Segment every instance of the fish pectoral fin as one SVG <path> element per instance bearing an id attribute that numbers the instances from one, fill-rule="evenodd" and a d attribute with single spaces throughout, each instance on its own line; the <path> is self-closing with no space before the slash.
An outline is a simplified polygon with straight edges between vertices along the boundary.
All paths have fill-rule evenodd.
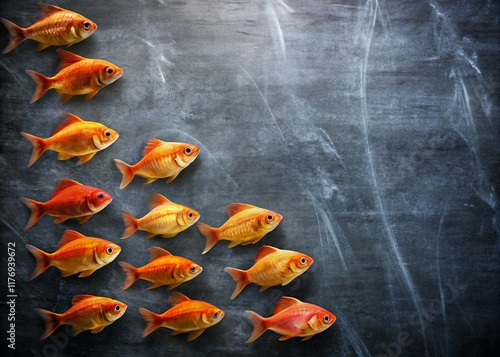
<path id="1" fill-rule="evenodd" d="M 72 335 L 75 336 L 76 336 L 85 330 L 85 329 L 78 326 L 72 325 Z"/>
<path id="2" fill-rule="evenodd" d="M 91 330 L 91 334 L 96 334 L 102 331 L 105 327 L 106 326 L 101 326 L 97 327 Z"/>
<path id="3" fill-rule="evenodd" d="M 93 269 L 84 270 L 81 274 L 78 275 L 79 278 L 87 277 L 89 276 L 97 270 L 99 268 L 95 268 Z"/>
<path id="4" fill-rule="evenodd" d="M 229 243 L 228 248 L 232 248 L 240 244 L 240 242 L 233 241 Z"/>
<path id="5" fill-rule="evenodd" d="M 315 335 L 311 335 L 309 336 L 308 336 L 302 339 L 301 341 L 306 341 L 313 337 Z"/>
<path id="6" fill-rule="evenodd" d="M 93 215 L 86 215 L 88 216 L 79 217 L 78 220 L 80 224 L 81 224 L 89 220 L 92 216 Z"/>
<path id="7" fill-rule="evenodd" d="M 285 335 L 283 336 L 278 340 L 280 341 L 284 341 L 292 338 L 296 336 L 286 335 Z"/>
<path id="8" fill-rule="evenodd" d="M 173 336 L 181 334 L 185 332 L 186 331 L 178 330 L 173 330 L 172 333 Z"/>
<path id="9" fill-rule="evenodd" d="M 74 155 L 65 153 L 58 153 L 57 159 L 60 160 L 66 160 L 70 159 L 74 157 Z"/>
<path id="10" fill-rule="evenodd" d="M 172 234 L 168 233 L 164 234 L 162 234 L 161 237 L 166 238 L 171 238 L 177 235 L 177 233 Z"/>
<path id="11" fill-rule="evenodd" d="M 283 281 L 284 282 L 280 285 L 284 286 L 289 284 L 295 277 L 296 276 L 293 276 Z"/>
<path id="12" fill-rule="evenodd" d="M 86 154 L 88 155 L 79 156 L 79 158 L 80 158 L 77 164 L 78 165 L 80 165 L 87 162 L 93 158 L 96 153 Z"/>
<path id="13" fill-rule="evenodd" d="M 61 94 L 61 100 L 60 98 L 61 103 L 65 103 L 70 100 L 73 96 L 72 94 L 63 93 L 59 93 Z"/>
<path id="14" fill-rule="evenodd" d="M 94 97 L 99 91 L 100 90 L 96 90 L 96 91 L 91 92 L 86 95 L 84 99 L 86 101 L 87 101 Z"/>
<path id="15" fill-rule="evenodd" d="M 149 184 L 157 180 L 156 178 L 151 178 L 147 180 L 144 184 Z"/>
<path id="16" fill-rule="evenodd" d="M 170 284 L 168 287 L 169 290 L 174 288 L 180 285 L 181 283 L 182 285 L 182 282 L 178 282 L 176 283 Z"/>
<path id="17" fill-rule="evenodd" d="M 41 51 L 52 45 L 49 44 L 39 43 L 37 46 L 36 51 Z"/>
<path id="18" fill-rule="evenodd" d="M 58 224 L 63 222 L 70 218 L 71 217 L 65 216 L 59 216 L 57 217 L 53 220 L 54 224 Z"/>
<path id="19" fill-rule="evenodd" d="M 191 341 L 195 339 L 201 335 L 204 331 L 206 329 L 198 329 L 200 330 L 196 330 L 189 332 L 187 340 L 190 341 Z"/>
<path id="20" fill-rule="evenodd" d="M 206 324 L 209 324 L 210 322 L 206 313 L 203 313 L 201 317 L 202 322 Z"/>
<path id="21" fill-rule="evenodd" d="M 260 292 L 262 292 L 268 289 L 270 286 L 262 286 L 259 291 Z"/>
<path id="22" fill-rule="evenodd" d="M 176 173 L 178 174 L 173 175 L 169 177 L 168 176 L 167 183 L 168 183 L 172 182 L 178 175 L 180 173 Z"/>
<path id="23" fill-rule="evenodd" d="M 157 288 L 161 286 L 166 285 L 160 282 L 154 282 L 156 283 L 151 283 L 153 284 L 149 286 L 148 289 L 152 289 Z"/>
<path id="24" fill-rule="evenodd" d="M 67 277 L 77 273 L 78 272 L 72 271 L 61 271 L 61 277 Z"/>
<path id="25" fill-rule="evenodd" d="M 158 235 L 156 233 L 148 232 L 147 237 L 145 238 L 149 239 L 156 236 Z"/>

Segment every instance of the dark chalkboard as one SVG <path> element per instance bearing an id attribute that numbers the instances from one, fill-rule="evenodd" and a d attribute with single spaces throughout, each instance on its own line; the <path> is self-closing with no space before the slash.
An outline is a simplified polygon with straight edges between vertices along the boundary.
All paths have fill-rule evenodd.
<path id="1" fill-rule="evenodd" d="M 28 68 L 50 76 L 55 74 L 59 59 L 54 46 L 36 53 L 36 43 L 28 40 L 0 58 L 1 138 L 1 252 L 2 349 L 8 352 L 9 312 L 15 311 L 15 353 L 34 356 L 221 355 L 400 356 L 498 355 L 500 330 L 499 249 L 499 119 L 500 7 L 497 1 L 344 1 L 257 0 L 253 1 L 62 1 L 53 3 L 80 13 L 95 21 L 100 28 L 90 38 L 68 49 L 82 56 L 105 59 L 123 68 L 126 74 L 86 103 L 80 95 L 63 104 L 52 89 L 34 104 L 28 104 L 36 86 L 24 71 Z M 146 239 L 144 231 L 120 241 L 124 226 L 120 211 L 127 210 L 139 217 L 148 212 L 147 201 L 155 191 L 201 212 L 201 221 L 218 227 L 228 218 L 223 207 L 232 202 L 243 202 L 269 208 L 285 216 L 278 228 L 254 245 L 229 249 L 223 241 L 202 256 L 205 239 L 194 226 L 172 239 Z M 149 260 L 149 248 L 156 245 L 203 265 L 202 275 L 174 289 L 190 297 L 214 303 L 226 312 L 224 319 L 191 343 L 163 328 L 142 339 L 145 323 L 138 311 L 139 306 L 161 313 L 170 306 L 166 287 L 147 291 L 148 282 L 140 281 L 125 291 L 120 290 L 125 276 L 117 260 L 141 266 Z M 32 167 L 27 168 L 32 146 L 19 133 L 23 131 L 46 138 L 64 118 L 63 111 L 105 124 L 121 133 L 118 141 L 83 165 L 76 166 L 76 160 L 58 161 L 54 152 L 46 152 Z M 29 282 L 35 263 L 25 243 L 52 253 L 66 228 L 110 240 L 123 247 L 118 259 L 86 278 L 62 278 L 55 267 Z M 31 229 L 22 231 L 30 213 L 18 197 L 46 200 L 62 176 L 105 189 L 115 198 L 110 206 L 80 226 L 74 219 L 57 225 L 45 216 Z M 244 310 L 248 309 L 269 317 L 282 294 L 322 306 L 338 316 L 334 326 L 306 342 L 295 339 L 279 342 L 279 335 L 269 331 L 252 344 L 244 344 L 253 330 Z M 250 284 L 235 300 L 229 300 L 235 284 L 223 267 L 250 268 L 258 249 L 265 244 L 306 253 L 316 260 L 311 268 L 290 284 L 262 291 Z M 90 294 L 112 297 L 129 305 L 124 316 L 98 334 L 83 333 L 73 338 L 63 326 L 49 339 L 38 341 L 45 325 L 33 308 L 62 312 L 69 308 L 73 295 Z M 121 176 L 112 159 L 135 163 L 142 157 L 142 149 L 151 138 L 197 144 L 201 155 L 171 183 L 161 180 L 146 186 L 139 177 L 120 191 Z M 35 1 L 1 1 L 0 16 L 24 27 L 33 23 L 40 13 Z M 7 297 L 8 244 L 15 243 L 15 298 Z M 0 48 L 8 45 L 8 31 L 0 25 Z"/>

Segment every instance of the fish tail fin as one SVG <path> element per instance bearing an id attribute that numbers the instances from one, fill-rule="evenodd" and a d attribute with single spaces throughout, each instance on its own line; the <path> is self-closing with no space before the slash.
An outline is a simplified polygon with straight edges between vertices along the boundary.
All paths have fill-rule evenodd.
<path id="1" fill-rule="evenodd" d="M 255 340 L 263 334 L 268 328 L 266 322 L 266 318 L 263 317 L 252 311 L 248 310 L 244 312 L 246 312 L 252 323 L 254 328 L 252 333 L 248 340 L 245 342 L 248 343 L 252 342 Z"/>
<path id="2" fill-rule="evenodd" d="M 9 43 L 7 47 L 3 50 L 3 54 L 5 54 L 9 52 L 19 45 L 22 42 L 26 39 L 26 30 L 23 28 L 15 24 L 10 21 L 3 18 L 0 21 L 2 22 L 9 32 L 11 38 Z"/>
<path id="3" fill-rule="evenodd" d="M 148 335 L 157 329 L 162 325 L 162 321 L 159 315 L 148 310 L 144 308 L 139 308 L 138 310 L 147 324 L 145 329 L 142 334 L 142 338 Z"/>
<path id="4" fill-rule="evenodd" d="M 36 88 L 32 98 L 31 97 L 30 104 L 35 102 L 49 90 L 52 86 L 52 82 L 51 78 L 45 76 L 35 71 L 31 70 L 26 70 L 25 72 L 32 78 L 36 85 Z"/>
<path id="5" fill-rule="evenodd" d="M 45 330 L 43 334 L 41 335 L 40 340 L 42 340 L 46 338 L 54 332 L 62 323 L 61 324 L 62 320 L 61 314 L 59 314 L 49 311 L 37 308 L 35 308 L 35 310 L 45 322 Z"/>
<path id="6" fill-rule="evenodd" d="M 214 228 L 206 224 L 199 222 L 198 221 L 197 226 L 200 232 L 206 237 L 207 241 L 205 248 L 202 254 L 206 253 L 220 240 L 219 235 L 219 230 L 218 228 Z"/>
<path id="7" fill-rule="evenodd" d="M 26 247 L 33 256 L 35 257 L 36 261 L 36 266 L 33 272 L 30 277 L 30 280 L 32 280 L 49 268 L 51 264 L 51 255 L 31 245 L 27 244 L 26 243 Z"/>
<path id="8" fill-rule="evenodd" d="M 45 139 L 40 138 L 30 134 L 21 131 L 21 135 L 27 139 L 33 146 L 33 148 L 31 156 L 28 165 L 29 168 L 34 162 L 36 162 L 41 155 L 47 150 L 47 146 L 45 140 Z"/>
<path id="9" fill-rule="evenodd" d="M 43 206 L 43 203 L 30 199 L 23 197 L 21 199 L 24 204 L 30 209 L 31 213 L 31 215 L 29 219 L 24 228 L 25 231 L 34 225 L 45 213 Z"/>
<path id="10" fill-rule="evenodd" d="M 128 185 L 132 180 L 135 174 L 133 167 L 120 160 L 116 159 L 114 160 L 116 164 L 116 165 L 122 174 L 123 176 L 122 181 L 120 185 L 120 189 L 122 189 Z"/>
<path id="11" fill-rule="evenodd" d="M 236 286 L 234 291 L 232 295 L 231 296 L 231 300 L 238 296 L 245 286 L 249 284 L 250 282 L 248 278 L 248 274 L 247 271 L 233 268 L 227 266 L 224 270 L 231 275 L 231 276 L 236 282 Z"/>
<path id="12" fill-rule="evenodd" d="M 133 283 L 139 279 L 140 275 L 138 269 L 130 264 L 126 262 L 122 261 L 118 262 L 118 263 L 122 268 L 126 274 L 126 276 L 122 290 L 125 290 L 130 287 Z"/>
<path id="13" fill-rule="evenodd" d="M 138 224 L 136 219 L 127 211 L 123 211 L 122 214 L 123 219 L 125 224 L 125 230 L 123 234 L 121 239 L 125 239 L 129 237 L 135 233 L 138 229 Z"/>

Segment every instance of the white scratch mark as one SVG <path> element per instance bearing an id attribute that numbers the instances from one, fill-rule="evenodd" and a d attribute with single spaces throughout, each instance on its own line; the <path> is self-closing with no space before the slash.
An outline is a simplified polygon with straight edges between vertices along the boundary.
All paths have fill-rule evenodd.
<path id="1" fill-rule="evenodd" d="M 269 5 L 268 4 L 266 9 L 268 16 L 272 26 L 275 30 L 275 33 L 273 37 L 277 37 L 277 41 L 279 42 L 279 46 L 285 63 L 287 62 L 286 55 L 286 47 L 284 39 L 282 30 L 276 13 L 273 7 Z"/>
<path id="2" fill-rule="evenodd" d="M 441 232 L 447 208 L 446 204 L 441 216 L 438 229 L 437 236 L 436 259 L 436 267 L 438 282 L 439 291 L 440 293 L 441 305 L 445 335 L 445 343 L 446 349 L 448 349 L 449 343 L 448 322 L 447 320 L 445 299 L 444 290 L 442 284 L 441 272 L 440 265 L 440 244 Z M 448 352 L 443 355 L 449 355 Z"/>
<path id="3" fill-rule="evenodd" d="M 330 137 L 323 128 L 318 128 L 318 131 L 321 132 L 328 141 L 329 142 L 329 146 L 334 154 L 335 154 L 342 164 L 345 169 L 345 166 L 333 143 L 333 142 Z"/>
<path id="4" fill-rule="evenodd" d="M 272 118 L 273 119 L 283 141 L 286 145 L 286 141 L 282 131 L 269 105 L 262 92 L 256 83 L 250 75 L 245 69 L 245 68 L 240 65 L 240 66 L 245 73 L 254 85 L 258 91 L 266 106 Z"/>
<path id="5" fill-rule="evenodd" d="M 11 230 L 16 234 L 16 236 L 20 238 L 25 244 L 27 243 L 26 241 L 22 235 L 18 233 L 18 230 L 14 229 L 5 219 L 1 218 L 0 218 L 3 223 Z"/>
<path id="6" fill-rule="evenodd" d="M 282 0 L 277 0 L 279 4 L 283 6 L 288 12 L 292 13 L 296 12 Z"/>

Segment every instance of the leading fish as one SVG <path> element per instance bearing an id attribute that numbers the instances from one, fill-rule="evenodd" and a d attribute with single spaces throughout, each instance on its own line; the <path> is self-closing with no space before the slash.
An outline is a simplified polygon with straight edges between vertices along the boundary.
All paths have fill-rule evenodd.
<path id="1" fill-rule="evenodd" d="M 3 51 L 4 54 L 9 52 L 19 45 L 23 41 L 29 39 L 39 42 L 37 52 L 51 46 L 67 45 L 68 47 L 89 37 L 97 30 L 97 26 L 94 22 L 75 12 L 64 9 L 53 5 L 45 4 L 38 4 L 41 9 L 42 13 L 39 19 L 33 24 L 27 28 L 23 28 L 5 19 L 0 19 L 9 32 L 11 39 L 9 44 Z"/>
<path id="2" fill-rule="evenodd" d="M 37 86 L 30 103 L 34 103 L 37 100 L 50 89 L 54 89 L 57 93 L 61 95 L 61 103 L 65 103 L 75 95 L 86 95 L 84 99 L 88 100 L 95 96 L 101 89 L 119 79 L 124 73 L 122 69 L 110 62 L 99 59 L 86 58 L 64 50 L 59 49 L 55 51 L 59 54 L 61 60 L 58 69 L 58 73 L 52 77 L 47 77 L 37 72 L 30 70 L 25 71 L 33 80 Z"/>
<path id="3" fill-rule="evenodd" d="M 97 270 L 113 261 L 122 250 L 119 246 L 109 241 L 99 238 L 91 237 L 87 237 L 80 233 L 72 230 L 66 230 L 63 235 L 59 243 L 59 248 L 53 253 L 47 253 L 27 243 L 26 247 L 35 258 L 37 262 L 34 270 L 30 278 L 32 280 L 51 266 L 54 266 L 60 270 L 62 278 L 75 274 L 80 273 L 78 277 L 85 277 L 89 276 Z"/>
<path id="4" fill-rule="evenodd" d="M 126 228 L 123 234 L 122 239 L 128 238 L 138 230 L 142 230 L 148 232 L 147 238 L 151 238 L 157 235 L 160 235 L 165 238 L 171 238 L 190 227 L 199 219 L 200 215 L 198 212 L 188 207 L 173 202 L 169 200 L 161 194 L 154 193 L 149 201 L 151 211 L 141 218 L 137 219 L 132 216 L 129 212 L 123 210 L 122 214 Z"/>
<path id="5" fill-rule="evenodd" d="M 40 202 L 23 197 L 21 199 L 24 204 L 31 210 L 31 215 L 23 230 L 26 230 L 33 226 L 42 216 L 46 215 L 55 216 L 54 223 L 57 224 L 71 218 L 77 218 L 81 224 L 106 207 L 112 200 L 112 196 L 104 190 L 90 186 L 83 185 L 76 181 L 66 178 L 62 178 L 59 182 L 50 199 L 45 202 Z"/>
<path id="6" fill-rule="evenodd" d="M 306 303 L 292 297 L 283 296 L 276 306 L 272 316 L 265 318 L 252 311 L 247 310 L 246 313 L 249 317 L 254 327 L 251 337 L 245 342 L 249 343 L 254 341 L 268 329 L 284 336 L 278 340 L 283 341 L 295 337 L 304 337 L 302 341 L 308 340 L 314 335 L 324 331 L 331 326 L 336 321 L 336 316 L 332 313 L 319 306 L 310 303 Z"/>
<path id="7" fill-rule="evenodd" d="M 192 341 L 201 335 L 206 328 L 213 326 L 221 321 L 224 316 L 224 312 L 215 306 L 203 301 L 193 300 L 178 292 L 174 292 L 168 299 L 174 306 L 162 314 L 157 314 L 143 308 L 139 308 L 139 312 L 147 323 L 147 325 L 142 335 L 143 338 L 148 335 L 160 327 L 165 327 L 173 330 L 172 336 L 183 333 L 189 333 L 187 341 Z"/>
<path id="8" fill-rule="evenodd" d="M 167 183 L 172 182 L 184 168 L 194 161 L 200 152 L 200 148 L 195 145 L 187 143 L 165 142 L 158 139 L 153 139 L 149 141 L 144 150 L 143 157 L 139 162 L 134 165 L 129 165 L 115 158 L 115 162 L 123 177 L 120 187 L 121 190 L 128 185 L 136 175 L 143 177 L 147 179 L 146 184 L 151 183 L 161 178 L 168 178 Z"/>
<path id="9" fill-rule="evenodd" d="M 59 326 L 67 324 L 71 326 L 73 337 L 86 330 L 91 330 L 91 334 L 95 334 L 101 332 L 104 328 L 120 318 L 126 312 L 127 305 L 119 301 L 110 298 L 83 294 L 75 296 L 72 300 L 72 306 L 66 311 L 60 314 L 37 308 L 34 310 L 44 319 L 46 328 L 39 340 L 43 340 L 53 333 Z"/>
<path id="10" fill-rule="evenodd" d="M 126 262 L 120 261 L 119 264 L 126 273 L 126 278 L 122 290 L 125 290 L 140 278 L 151 282 L 153 284 L 148 288 L 151 289 L 165 285 L 169 285 L 168 289 L 173 289 L 181 284 L 194 278 L 202 272 L 202 267 L 186 258 L 179 256 L 175 256 L 162 248 L 154 246 L 150 248 L 151 259 L 149 263 L 141 267 L 137 268 Z"/>
<path id="11" fill-rule="evenodd" d="M 119 135 L 116 131 L 96 122 L 86 121 L 71 113 L 64 113 L 68 117 L 56 128 L 51 137 L 45 139 L 23 132 L 20 133 L 33 145 L 33 150 L 28 165 L 29 168 L 46 150 L 52 150 L 58 152 L 58 160 L 66 160 L 75 156 L 79 157 L 78 165 L 82 164 L 90 160 L 99 151 L 108 147 L 118 139 Z"/>
<path id="12" fill-rule="evenodd" d="M 261 286 L 260 292 L 272 286 L 279 285 L 286 285 L 303 273 L 313 264 L 313 259 L 307 255 L 296 251 L 284 250 L 269 246 L 264 246 L 259 249 L 254 264 L 249 270 L 243 270 L 227 267 L 225 269 L 236 282 L 236 287 L 230 299 L 234 299 L 250 282 Z"/>
<path id="13" fill-rule="evenodd" d="M 203 254 L 207 252 L 220 240 L 230 240 L 229 249 L 239 244 L 243 245 L 254 244 L 264 237 L 268 233 L 275 229 L 281 221 L 283 216 L 270 210 L 247 204 L 241 203 L 231 203 L 226 208 L 229 218 L 220 228 L 213 228 L 206 224 L 199 222 L 197 226 L 201 233 L 206 237 L 207 241 Z"/>

